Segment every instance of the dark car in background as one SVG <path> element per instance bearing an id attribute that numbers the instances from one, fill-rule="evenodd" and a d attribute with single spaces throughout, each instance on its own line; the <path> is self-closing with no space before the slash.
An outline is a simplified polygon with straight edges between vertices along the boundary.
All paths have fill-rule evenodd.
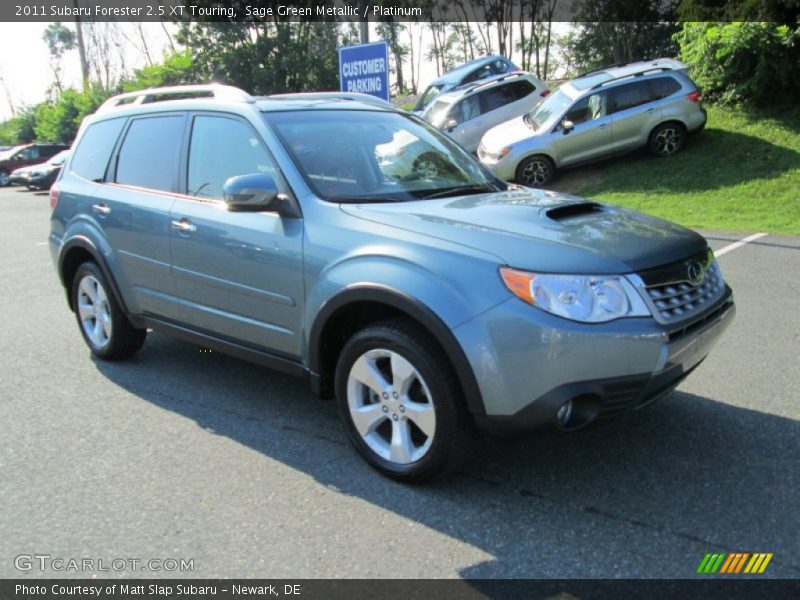
<path id="1" fill-rule="evenodd" d="M 63 144 L 35 143 L 15 147 L 10 150 L 0 153 L 0 187 L 8 186 L 11 182 L 10 174 L 23 167 L 39 164 L 49 159 L 58 153 L 69 148 L 69 146 Z"/>
<path id="2" fill-rule="evenodd" d="M 60 152 L 44 163 L 27 168 L 27 179 L 24 184 L 31 190 L 49 190 L 59 175 L 62 167 L 69 155 L 70 150 L 65 150 Z"/>
<path id="3" fill-rule="evenodd" d="M 468 62 L 445 73 L 431 83 L 419 97 L 413 111 L 421 112 L 438 96 L 460 86 L 491 77 L 519 70 L 519 67 L 503 56 L 492 55 Z"/>

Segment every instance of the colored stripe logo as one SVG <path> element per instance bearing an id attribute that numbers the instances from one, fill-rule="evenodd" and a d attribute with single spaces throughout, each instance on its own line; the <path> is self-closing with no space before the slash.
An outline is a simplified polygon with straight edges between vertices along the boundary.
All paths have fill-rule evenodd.
<path id="1" fill-rule="evenodd" d="M 702 560 L 696 571 L 699 574 L 714 574 L 718 573 L 723 574 L 758 574 L 763 573 L 773 557 L 773 553 L 754 553 L 738 552 L 736 553 L 707 553 Z"/>

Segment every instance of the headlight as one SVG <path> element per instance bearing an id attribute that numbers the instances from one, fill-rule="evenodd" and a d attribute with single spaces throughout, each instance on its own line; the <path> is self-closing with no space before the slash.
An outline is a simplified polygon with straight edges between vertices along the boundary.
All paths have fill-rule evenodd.
<path id="1" fill-rule="evenodd" d="M 511 150 L 510 146 L 503 148 L 496 153 L 486 152 L 486 156 L 490 159 L 494 161 L 498 161 L 509 154 Z"/>
<path id="2" fill-rule="evenodd" d="M 637 317 L 650 316 L 650 312 L 642 299 L 627 279 L 623 276 L 565 275 L 539 274 L 501 267 L 500 272 L 505 284 L 510 291 L 526 302 L 552 314 L 576 321 L 595 323 L 610 321 L 622 317 Z"/>

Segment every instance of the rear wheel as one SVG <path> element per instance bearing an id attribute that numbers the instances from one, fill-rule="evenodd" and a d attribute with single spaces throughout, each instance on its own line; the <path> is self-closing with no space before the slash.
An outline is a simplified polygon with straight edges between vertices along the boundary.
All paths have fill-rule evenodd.
<path id="1" fill-rule="evenodd" d="M 137 352 L 142 346 L 146 337 L 146 330 L 134 327 L 123 312 L 101 269 L 94 262 L 86 262 L 79 267 L 73 280 L 72 289 L 72 301 L 79 327 L 85 341 L 93 353 L 99 357 L 108 360 L 116 360 L 126 358 Z"/>
<path id="2" fill-rule="evenodd" d="M 392 318 L 357 332 L 346 344 L 338 361 L 335 383 L 339 412 L 349 437 L 363 458 L 382 474 L 403 482 L 421 482 L 451 470 L 465 458 L 471 443 L 471 423 L 462 399 L 458 381 L 445 355 L 427 333 L 410 321 Z"/>
<path id="3" fill-rule="evenodd" d="M 552 160 L 543 155 L 536 155 L 525 159 L 517 166 L 516 177 L 517 182 L 523 185 L 531 187 L 539 187 L 545 185 L 551 181 L 555 172 L 555 168 Z"/>
<path id="4" fill-rule="evenodd" d="M 657 156 L 670 156 L 680 151 L 685 144 L 686 136 L 686 131 L 684 127 L 678 123 L 665 123 L 656 127 L 651 133 L 649 140 L 648 147 L 651 153 Z"/>

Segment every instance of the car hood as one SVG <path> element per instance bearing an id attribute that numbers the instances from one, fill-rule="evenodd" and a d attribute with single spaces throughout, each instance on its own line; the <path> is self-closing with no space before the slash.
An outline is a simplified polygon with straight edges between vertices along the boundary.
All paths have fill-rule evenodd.
<path id="1" fill-rule="evenodd" d="M 525 121 L 523 116 L 519 116 L 494 127 L 488 130 L 484 135 L 482 139 L 482 144 L 485 150 L 490 153 L 496 154 L 504 148 L 522 140 L 536 136 L 536 132 L 529 127 Z"/>
<path id="2" fill-rule="evenodd" d="M 706 248 L 706 241 L 699 234 L 675 224 L 626 209 L 600 204 L 576 197 L 547 191 L 521 187 L 504 192 L 400 203 L 376 204 L 342 204 L 342 211 L 354 217 L 418 233 L 476 249 L 495 256 L 503 263 L 516 268 L 547 272 L 596 274 L 633 272 L 658 266 L 685 258 Z"/>

